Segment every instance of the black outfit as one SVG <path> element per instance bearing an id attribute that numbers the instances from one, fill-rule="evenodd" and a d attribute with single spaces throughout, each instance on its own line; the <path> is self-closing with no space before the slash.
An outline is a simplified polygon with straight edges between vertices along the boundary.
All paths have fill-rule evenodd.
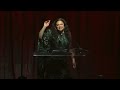
<path id="1" fill-rule="evenodd" d="M 38 76 L 39 78 L 52 79 L 65 79 L 70 78 L 69 73 L 67 66 L 68 66 L 67 63 L 68 59 L 67 61 L 68 58 L 66 57 L 56 56 L 52 57 L 53 56 L 49 57 L 42 57 L 38 58 L 41 59 L 37 61 L 39 61 L 38 64 Z M 42 53 L 42 51 L 44 55 L 45 54 L 51 53 L 52 50 L 69 50 L 71 44 L 71 40 L 70 31 L 67 37 L 66 33 L 61 32 L 63 33 L 57 31 L 55 34 L 51 29 L 48 29 L 47 31 L 46 29 L 43 35 L 42 39 L 38 39 L 38 42 L 37 51 Z"/>

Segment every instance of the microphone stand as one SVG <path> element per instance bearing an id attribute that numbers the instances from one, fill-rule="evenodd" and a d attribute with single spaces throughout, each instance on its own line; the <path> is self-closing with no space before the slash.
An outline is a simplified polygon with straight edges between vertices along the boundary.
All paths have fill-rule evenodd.
<path id="1" fill-rule="evenodd" d="M 21 65 L 21 76 L 18 77 L 18 79 L 26 79 L 28 78 L 24 76 L 23 73 L 23 40 L 24 38 L 22 36 L 22 46 L 21 50 L 22 48 L 21 53 L 21 58 L 22 56 Z"/>

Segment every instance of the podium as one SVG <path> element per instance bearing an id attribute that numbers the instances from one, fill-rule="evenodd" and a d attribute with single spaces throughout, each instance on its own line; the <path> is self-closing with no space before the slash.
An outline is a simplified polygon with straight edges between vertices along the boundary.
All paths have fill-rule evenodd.
<path id="1" fill-rule="evenodd" d="M 65 49 L 63 50 L 50 50 L 52 51 L 46 50 L 42 51 L 42 50 L 38 52 L 39 51 L 34 52 L 33 55 L 35 57 L 42 57 L 47 56 L 51 57 L 58 56 L 71 56 L 71 53 L 67 51 L 69 50 Z M 76 56 L 86 56 L 88 52 L 88 50 L 81 48 L 72 48 L 74 49 L 70 49 L 73 51 L 75 57 Z"/>
<path id="2" fill-rule="evenodd" d="M 44 64 L 48 61 L 45 60 L 45 58 L 49 58 L 50 59 L 56 57 L 56 58 L 63 57 L 63 58 L 66 57 L 71 57 L 72 53 L 70 53 L 68 49 L 63 49 L 59 50 L 42 50 L 34 52 L 33 55 L 34 58 L 38 60 L 36 61 L 41 63 L 41 73 L 39 73 L 43 75 L 43 79 L 45 79 L 46 75 L 46 71 L 45 73 L 47 65 Z M 84 57 L 88 54 L 88 50 L 81 48 L 71 48 L 73 49 L 69 49 L 74 53 L 74 57 Z"/>

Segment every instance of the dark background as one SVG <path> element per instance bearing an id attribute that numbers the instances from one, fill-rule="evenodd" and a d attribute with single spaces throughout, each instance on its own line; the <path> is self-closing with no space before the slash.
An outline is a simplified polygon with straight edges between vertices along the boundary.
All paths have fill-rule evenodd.
<path id="1" fill-rule="evenodd" d="M 120 72 L 119 74 L 120 68 L 120 55 L 119 57 L 120 49 L 120 30 L 119 32 L 120 26 L 120 11 L 0 11 L 0 78 L 3 79 L 15 79 L 19 77 L 21 73 L 21 61 L 23 61 L 23 75 L 27 77 L 28 79 L 32 79 L 35 78 L 36 67 L 34 62 L 33 53 L 35 49 L 37 44 L 38 34 L 40 29 L 42 28 L 44 20 L 50 19 L 52 21 L 57 18 L 60 17 L 64 18 L 68 23 L 70 30 L 72 34 L 73 44 L 74 47 L 77 47 L 75 42 L 78 42 L 81 48 L 85 48 L 89 51 L 88 55 L 85 57 L 80 57 L 77 61 L 78 71 L 78 75 L 80 79 L 95 79 L 99 78 L 99 75 L 103 75 L 103 78 L 108 79 L 116 79 L 120 78 Z"/>

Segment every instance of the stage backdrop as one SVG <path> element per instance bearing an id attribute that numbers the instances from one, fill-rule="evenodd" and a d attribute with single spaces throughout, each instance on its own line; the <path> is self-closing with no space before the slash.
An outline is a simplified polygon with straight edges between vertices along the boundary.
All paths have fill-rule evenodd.
<path id="1" fill-rule="evenodd" d="M 23 75 L 30 79 L 36 78 L 36 67 L 34 62 L 33 53 L 35 49 L 37 44 L 38 34 L 43 25 L 43 22 L 48 19 L 52 21 L 57 18 L 61 17 L 65 19 L 68 23 L 70 30 L 72 34 L 73 44 L 74 47 L 78 47 L 77 43 L 79 44 L 81 48 L 85 48 L 89 51 L 87 56 L 85 57 L 80 57 L 80 59 L 77 59 L 77 69 L 78 77 L 81 79 L 96 79 L 100 77 L 102 74 L 102 78 L 109 79 L 116 79 L 120 78 L 120 54 L 119 56 L 120 50 L 120 12 L 114 11 L 0 11 L 0 78 L 3 79 L 17 79 L 21 74 L 21 61 L 23 64 Z"/>

